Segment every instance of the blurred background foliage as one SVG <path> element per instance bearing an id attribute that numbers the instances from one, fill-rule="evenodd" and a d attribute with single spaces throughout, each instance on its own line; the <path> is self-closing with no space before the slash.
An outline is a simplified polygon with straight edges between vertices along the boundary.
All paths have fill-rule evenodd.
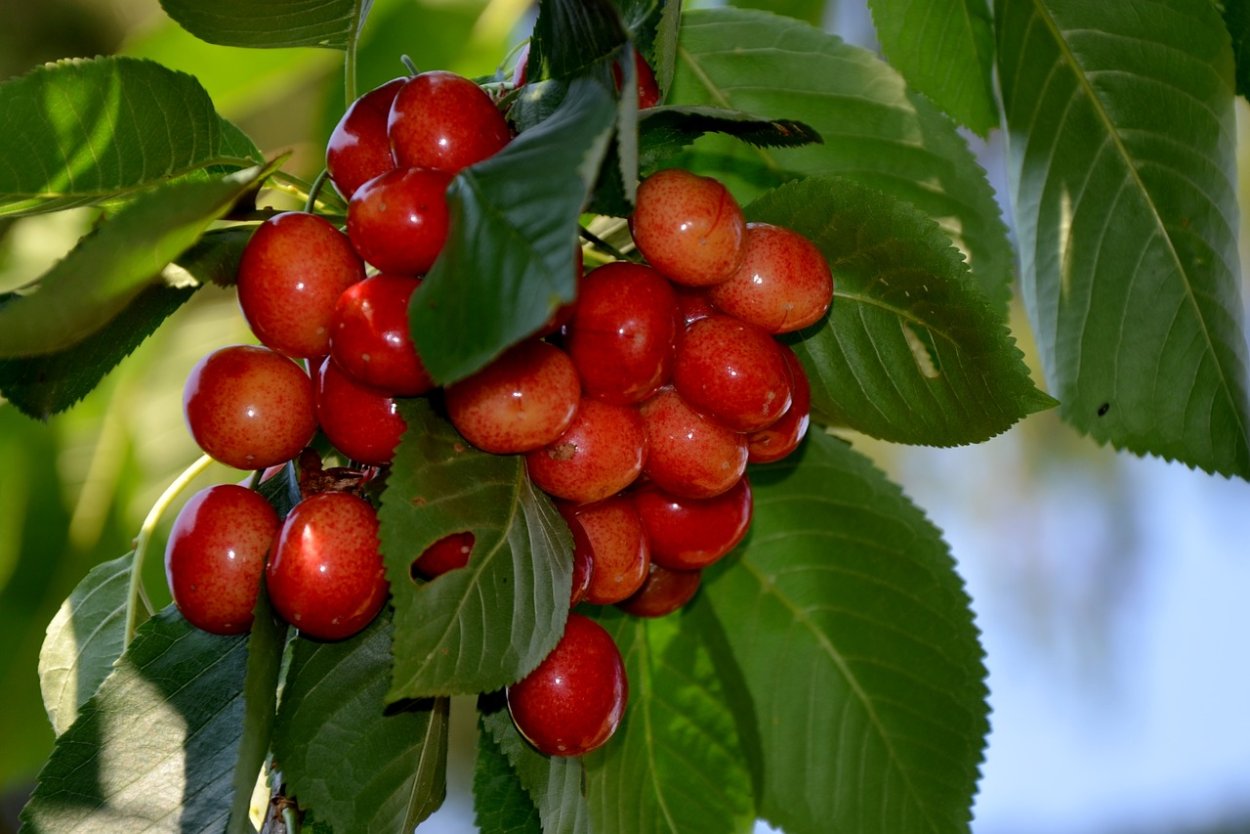
<path id="1" fill-rule="evenodd" d="M 1243 649 L 1250 619 L 1227 609 L 1250 585 L 1245 544 L 1250 535 L 1250 488 L 1154 461 L 1125 458 L 1076 436 L 1051 413 L 1033 416 L 1004 436 L 974 449 L 909 449 L 857 439 L 942 527 L 969 583 L 989 654 L 994 724 L 975 829 L 979 832 L 1250 832 L 1250 720 L 1242 714 L 1250 686 Z M 0 635 L 0 680 L 7 698 L 0 715 L 0 834 L 10 831 L 53 738 L 40 699 L 35 665 L 45 627 L 65 597 L 91 566 L 126 553 L 153 499 L 199 453 L 182 424 L 180 387 L 190 366 L 215 346 L 252 340 L 230 292 L 207 286 L 84 401 L 46 423 L 31 421 L 0 401 Z M 239 124 L 267 152 L 293 150 L 291 171 L 311 179 L 322 166 L 325 140 L 344 107 L 340 53 L 317 49 L 240 50 L 203 44 L 168 21 L 156 0 L 0 0 L 0 80 L 44 61 L 117 52 L 149 58 L 198 76 L 223 115 Z M 376 0 L 359 50 L 359 85 L 362 92 L 404 72 L 398 56 L 408 54 L 419 68 L 445 68 L 473 76 L 490 75 L 528 28 L 528 0 Z M 90 209 L 0 222 L 0 291 L 24 285 L 66 252 L 93 221 Z M 740 0 L 737 5 L 766 8 L 830 27 L 852 41 L 873 47 L 870 18 L 859 0 Z M 1144 757 L 1162 759 L 1208 785 L 1165 806 L 1158 803 L 1183 780 L 1161 765 L 1138 780 L 1105 771 Z M 1169 661 L 1167 633 L 1195 634 L 1200 644 L 1175 649 L 1210 674 L 1195 682 L 1193 669 L 1161 669 L 1158 680 L 1142 668 Z M 1137 731 L 1116 723 L 1138 719 L 1166 724 L 1157 746 L 1094 749 Z M 158 607 L 168 601 L 161 561 L 164 529 L 146 566 L 148 589 Z M 1142 690 L 1175 678 L 1186 696 L 1175 715 Z M 996 140 L 980 148 L 995 187 L 1003 194 Z M 1100 778 L 1116 787 L 1078 803 L 1065 794 Z M 244 477 L 217 466 L 202 476 L 200 486 Z M 1030 349 L 1027 320 L 1017 309 L 1014 323 L 1022 348 Z M 1168 586 L 1190 581 L 1198 587 L 1176 602 Z M 1071 746 L 1039 750 L 1037 746 L 1073 733 Z M 1169 790 L 1143 791 L 1151 778 L 1161 780 Z M 1242 149 L 1249 147 L 1241 101 Z"/>

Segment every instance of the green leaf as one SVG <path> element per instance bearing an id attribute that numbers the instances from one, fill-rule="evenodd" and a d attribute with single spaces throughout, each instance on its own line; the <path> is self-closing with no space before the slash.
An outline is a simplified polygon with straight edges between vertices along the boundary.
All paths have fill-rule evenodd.
<path id="1" fill-rule="evenodd" d="M 711 132 L 722 133 L 759 147 L 795 147 L 821 142 L 820 136 L 809 125 L 789 119 L 762 119 L 746 113 L 705 106 L 664 106 L 650 109 L 640 116 L 641 167 L 648 172 L 660 167 L 701 135 Z"/>
<path id="2" fill-rule="evenodd" d="M 1250 477 L 1250 403 L 1237 245 L 1238 218 L 1232 57 L 1222 21 L 1210 2 L 1146 0 L 1128 13 L 1118 6 L 1054 0 L 1009 0 L 998 3 L 1000 73 L 1007 123 L 1010 190 L 1023 265 L 1023 291 L 1051 389 L 1062 402 L 1063 418 L 1101 443 L 1181 461 L 1209 472 Z"/>
<path id="3" fill-rule="evenodd" d="M 992 85 L 994 39 L 992 18 L 986 0 L 868 0 L 883 52 L 892 65 L 899 70 L 913 88 L 923 93 L 957 121 L 983 136 L 998 125 L 999 115 Z"/>
<path id="4" fill-rule="evenodd" d="M 760 813 L 790 834 L 882 834 L 967 831 L 988 726 L 984 666 L 968 599 L 939 531 L 866 459 L 829 435 L 814 433 L 798 457 L 753 470 L 754 522 L 744 547 L 714 568 L 702 591 L 723 629 L 754 708 L 763 759 Z"/>
<path id="5" fill-rule="evenodd" d="M 71 726 L 83 704 L 93 695 L 112 669 L 123 648 L 127 604 L 133 556 L 129 554 L 92 568 L 62 605 L 48 627 L 47 634 L 40 652 L 38 669 L 44 704 L 54 731 L 59 735 Z"/>
<path id="6" fill-rule="evenodd" d="M 112 673 L 82 707 L 74 724 L 61 735 L 30 800 L 21 814 L 25 832 L 90 831 L 94 834 L 127 834 L 139 830 L 177 830 L 183 832 L 221 832 L 234 802 L 233 778 L 245 727 L 244 683 L 247 669 L 247 638 L 210 635 L 187 624 L 171 605 L 143 625 Z"/>
<path id="7" fill-rule="evenodd" d="M 169 16 L 198 38 L 218 45 L 265 48 L 306 46 L 345 49 L 356 40 L 373 0 L 269 0 L 263 4 L 243 0 L 217 0 L 209 4 L 195 0 L 161 0 L 161 5 Z"/>
<path id="8" fill-rule="evenodd" d="M 687 166 L 725 180 L 743 202 L 791 178 L 812 174 L 838 174 L 910 202 L 935 220 L 969 258 L 972 279 L 995 308 L 1005 310 L 1010 293 L 1013 256 L 994 196 L 985 176 L 953 124 L 924 97 L 908 89 L 899 73 L 874 55 L 805 24 L 758 12 L 723 9 L 688 12 L 684 17 L 677 72 L 668 102 L 723 107 L 771 119 L 798 119 L 816 129 L 824 143 L 800 148 L 752 148 L 722 137 L 704 137 L 686 159 Z"/>
<path id="9" fill-rule="evenodd" d="M 745 9 L 753 9 L 769 11 L 779 15 L 800 20 L 815 26 L 821 26 L 825 20 L 827 6 L 836 4 L 837 0 L 732 0 L 728 5 Z"/>
<path id="10" fill-rule="evenodd" d="M 475 821 L 481 834 L 542 834 L 541 822 L 537 809 L 521 784 L 514 769 L 498 743 L 479 725 L 474 776 L 474 797 Z"/>
<path id="11" fill-rule="evenodd" d="M 523 740 L 513 723 L 502 698 L 484 698 L 478 731 L 486 735 L 503 752 L 540 816 L 543 834 L 590 834 L 592 830 L 590 812 L 583 790 L 585 775 L 582 759 L 577 757 L 551 757 L 541 754 Z"/>
<path id="12" fill-rule="evenodd" d="M 573 298 L 577 287 L 574 269 L 579 214 L 585 204 L 607 146 L 616 111 L 614 97 L 602 84 L 586 77 L 571 81 L 565 100 L 547 120 L 525 132 L 495 156 L 458 174 L 448 191 L 451 232 L 442 254 L 411 301 L 410 318 L 412 335 L 429 373 L 442 384 L 454 381 L 475 372 L 508 347 L 537 330 L 557 307 Z"/>
<path id="13" fill-rule="evenodd" d="M 794 347 L 807 370 L 812 389 L 812 410 L 818 421 L 846 425 L 873 436 L 897 442 L 945 446 L 979 442 L 1003 432 L 1025 415 L 1053 406 L 1055 402 L 1034 388 L 1026 365 L 1002 319 L 967 281 L 965 264 L 936 225 L 906 203 L 846 180 L 815 177 L 785 185 L 746 207 L 749 218 L 790 228 L 806 236 L 825 254 L 835 277 L 835 296 L 829 316 L 802 333 Z"/>
<path id="14" fill-rule="evenodd" d="M 29 214 L 103 202 L 176 178 L 210 165 L 231 164 L 237 167 L 262 159 L 258 150 L 238 129 L 218 116 L 210 99 L 194 77 L 143 60 L 113 57 L 88 60 L 73 59 L 46 65 L 18 78 L 0 84 L 0 216 Z"/>
<path id="15" fill-rule="evenodd" d="M 41 278 L 32 292 L 0 308 L 0 358 L 54 353 L 78 344 L 113 320 L 141 293 L 160 279 L 167 265 L 191 248 L 213 221 L 225 215 L 240 198 L 254 189 L 277 165 L 250 168 L 215 180 L 175 182 L 138 198 L 89 235 Z"/>
<path id="16" fill-rule="evenodd" d="M 585 74 L 589 68 L 615 53 L 629 39 L 620 14 L 610 0 L 544 0 L 539 6 L 539 15 L 534 26 L 529 56 L 530 78 L 537 79 L 554 78 L 562 80 Z"/>
<path id="17" fill-rule="evenodd" d="M 1231 37 L 1236 67 L 1235 74 L 1236 92 L 1244 97 L 1250 94 L 1250 0 L 1223 0 L 1222 4 L 1224 21 Z"/>
<path id="18" fill-rule="evenodd" d="M 491 691 L 517 681 L 537 666 L 562 636 L 571 587 L 572 543 L 568 529 L 548 498 L 530 483 L 523 456 L 494 456 L 473 449 L 421 399 L 400 406 L 408 428 L 397 451 L 379 511 L 381 541 L 395 610 L 394 669 L 388 700 Z M 411 564 L 426 548 L 446 535 L 468 530 L 476 537 L 468 566 L 420 584 L 410 574 Z"/>
<path id="19" fill-rule="evenodd" d="M 587 796 L 596 834 L 662 832 L 722 834 L 751 831 L 756 817 L 750 778 L 731 712 L 701 636 L 685 613 L 652 620 L 631 617 L 608 610 L 600 619 L 623 653 L 629 682 L 629 703 L 623 723 L 608 744 L 586 756 Z"/>
<path id="20" fill-rule="evenodd" d="M 656 27 L 654 41 L 651 46 L 650 55 L 658 86 L 661 92 L 661 101 L 666 100 L 668 92 L 672 85 L 676 68 L 677 54 L 680 32 L 681 10 L 681 0 L 665 0 Z"/>
<path id="21" fill-rule="evenodd" d="M 361 633 L 344 641 L 326 643 L 300 638 L 295 641 L 275 733 L 274 754 L 290 791 L 302 807 L 336 831 L 409 832 L 441 805 L 445 794 L 448 703 L 446 699 L 404 703 L 387 710 L 384 698 L 389 682 L 392 629 L 390 616 L 386 611 Z"/>

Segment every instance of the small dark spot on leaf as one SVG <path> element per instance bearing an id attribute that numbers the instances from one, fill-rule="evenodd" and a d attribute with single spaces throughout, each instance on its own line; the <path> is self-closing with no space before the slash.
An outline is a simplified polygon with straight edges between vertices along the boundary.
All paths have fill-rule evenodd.
<path id="1" fill-rule="evenodd" d="M 424 507 L 427 503 L 427 499 L 422 496 L 416 496 L 411 499 L 411 504 L 418 507 Z"/>
<path id="2" fill-rule="evenodd" d="M 456 454 L 460 454 L 466 452 L 466 448 L 463 444 L 459 442 L 455 442 L 453 445 L 453 450 Z"/>
<path id="3" fill-rule="evenodd" d="M 1097 415 L 1100 417 L 1104 416 L 1110 411 L 1110 403 L 1103 402 L 1105 403 L 1101 404 L 1097 410 Z"/>

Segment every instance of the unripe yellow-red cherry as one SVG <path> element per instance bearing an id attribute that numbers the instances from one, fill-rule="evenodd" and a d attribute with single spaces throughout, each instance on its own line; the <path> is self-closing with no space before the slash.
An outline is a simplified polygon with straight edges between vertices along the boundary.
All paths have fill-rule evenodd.
<path id="1" fill-rule="evenodd" d="M 649 263 L 675 283 L 691 286 L 711 286 L 728 280 L 742 260 L 746 227 L 742 211 L 735 199 L 720 182 L 679 169 L 666 169 L 649 176 L 638 188 L 635 210 L 629 221 L 635 243 Z"/>

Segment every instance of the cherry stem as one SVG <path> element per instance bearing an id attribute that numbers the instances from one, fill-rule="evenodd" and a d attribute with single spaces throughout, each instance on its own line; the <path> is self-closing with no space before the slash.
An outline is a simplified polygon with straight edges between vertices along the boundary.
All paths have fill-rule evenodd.
<path id="1" fill-rule="evenodd" d="M 134 541 L 134 548 L 127 597 L 123 652 L 133 638 L 138 624 L 138 612 L 144 593 L 142 584 L 143 566 L 153 533 L 161 518 L 181 492 L 214 461 L 210 456 L 204 454 L 179 475 L 160 496 L 149 511 Z"/>
<path id="2" fill-rule="evenodd" d="M 404 54 L 399 58 L 407 70 L 410 76 L 416 76 L 420 72 L 413 61 L 408 55 Z"/>
<path id="3" fill-rule="evenodd" d="M 618 260 L 628 260 L 629 258 L 614 246 L 583 227 L 579 227 L 579 232 L 580 236 L 588 241 L 593 245 L 598 248 L 609 253 Z"/>
<path id="4" fill-rule="evenodd" d="M 313 213 L 315 209 L 319 195 L 328 177 L 328 169 L 323 167 L 320 173 L 319 173 L 310 186 L 304 209 L 306 213 Z"/>

